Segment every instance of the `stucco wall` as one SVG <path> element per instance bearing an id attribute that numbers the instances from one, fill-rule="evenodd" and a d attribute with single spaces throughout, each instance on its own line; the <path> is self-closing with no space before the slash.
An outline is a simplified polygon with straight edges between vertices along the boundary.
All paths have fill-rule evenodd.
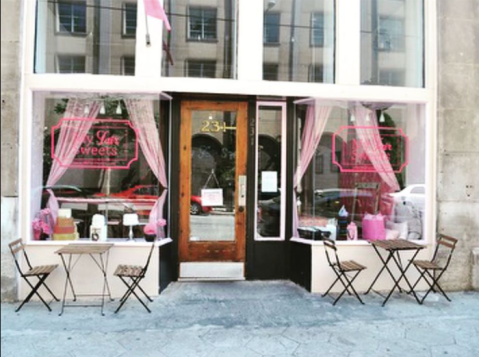
<path id="1" fill-rule="evenodd" d="M 438 2 L 438 81 L 439 87 L 438 112 L 438 231 L 458 238 L 460 241 L 449 270 L 443 281 L 445 288 L 452 290 L 468 289 L 472 287 L 472 276 L 477 274 L 478 265 L 473 265 L 472 249 L 479 246 L 479 165 L 477 164 L 479 155 L 479 24 L 479 2 L 475 0 L 442 0 Z"/>
<path id="2" fill-rule="evenodd" d="M 22 1 L 14 0 L 1 0 L 1 7 L 1 128 L 1 246 L 1 301 L 10 300 L 16 297 L 16 290 L 15 271 L 8 247 L 8 243 L 14 239 L 16 235 L 18 182 L 18 135 L 20 87 L 20 81 L 21 23 Z"/>

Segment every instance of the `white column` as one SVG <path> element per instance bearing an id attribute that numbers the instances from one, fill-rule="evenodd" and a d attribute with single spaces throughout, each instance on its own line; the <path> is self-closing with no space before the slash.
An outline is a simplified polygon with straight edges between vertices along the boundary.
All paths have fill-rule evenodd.
<path id="1" fill-rule="evenodd" d="M 147 18 L 145 14 L 144 0 L 138 0 L 137 15 L 136 53 L 136 58 L 135 75 L 145 77 L 161 77 L 161 66 L 163 42 L 162 36 L 163 30 L 163 21 L 149 16 Z M 147 26 L 148 28 L 150 44 L 147 43 Z"/>
<path id="2" fill-rule="evenodd" d="M 337 0 L 336 5 L 336 84 L 347 85 L 360 85 L 360 52 L 361 30 L 361 1 L 355 0 Z"/>
<path id="3" fill-rule="evenodd" d="M 263 1 L 255 0 L 242 0 L 238 2 L 238 10 L 239 14 L 238 19 L 238 80 L 257 81 L 262 80 L 263 50 Z"/>

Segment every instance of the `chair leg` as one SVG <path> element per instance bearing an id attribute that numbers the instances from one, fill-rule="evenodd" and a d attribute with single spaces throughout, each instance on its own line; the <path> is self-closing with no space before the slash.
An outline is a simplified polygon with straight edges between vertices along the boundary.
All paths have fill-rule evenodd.
<path id="1" fill-rule="evenodd" d="M 357 271 L 357 272 L 351 279 L 344 273 L 341 274 L 341 277 L 345 277 L 344 278 L 348 284 L 347 285 L 343 283 L 343 284 L 345 287 L 345 288 L 341 294 L 338 297 L 333 304 L 333 306 L 335 305 L 344 294 L 350 288 L 352 289 L 354 294 L 356 297 L 360 302 L 360 303 L 364 305 L 364 303 L 355 290 L 352 284 L 357 277 L 359 275 L 360 271 Z"/>
<path id="2" fill-rule="evenodd" d="M 438 281 L 442 275 L 444 271 L 443 271 L 438 275 L 440 276 L 435 277 L 435 276 L 428 272 L 427 273 L 432 282 L 432 284 L 430 284 L 431 289 L 435 294 L 436 292 L 436 290 L 434 288 L 434 286 L 436 286 L 440 293 L 450 302 L 451 302 L 451 300 L 440 286 L 438 283 Z"/>
<path id="3" fill-rule="evenodd" d="M 325 297 L 335 285 L 339 280 L 339 275 L 336 279 L 328 289 L 322 296 L 323 297 Z"/>
<path id="4" fill-rule="evenodd" d="M 60 301 L 54 294 L 50 289 L 44 281 L 43 284 L 42 284 L 51 295 L 54 299 L 56 301 Z"/>
<path id="5" fill-rule="evenodd" d="M 53 311 L 50 307 L 41 296 L 37 291 L 39 288 L 43 283 L 48 276 L 48 274 L 47 274 L 40 277 L 39 275 L 39 279 L 40 279 L 35 286 L 32 285 L 29 280 L 25 276 L 23 277 L 32 290 L 20 305 L 14 312 L 18 312 L 27 302 L 29 302 L 32 297 L 36 294 L 49 311 Z"/>
<path id="6" fill-rule="evenodd" d="M 115 313 L 119 312 L 119 311 L 125 303 L 129 297 L 133 294 L 149 313 L 151 313 L 151 311 L 147 306 L 136 293 L 134 290 L 138 287 L 141 280 L 141 278 L 133 279 L 134 278 L 130 279 L 132 280 L 131 284 L 128 284 L 127 280 L 120 276 L 119 278 L 120 278 L 127 287 L 127 291 L 120 300 L 120 304 L 116 310 Z M 147 297 L 150 301 L 152 301 L 147 295 L 143 292 Z M 144 290 L 140 288 L 142 291 Z"/>

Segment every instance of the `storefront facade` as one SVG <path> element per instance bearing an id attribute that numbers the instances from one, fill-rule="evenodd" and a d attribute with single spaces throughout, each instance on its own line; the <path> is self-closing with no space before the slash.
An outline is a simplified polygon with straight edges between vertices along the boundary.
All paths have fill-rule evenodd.
<path id="1" fill-rule="evenodd" d="M 42 1 L 25 3 L 25 34 L 20 131 L 20 234 L 41 264 L 56 258 L 53 251 L 70 240 L 59 240 L 58 211 L 71 212 L 78 238 L 88 240 L 93 237 L 95 215 L 106 222 L 97 234 L 115 244 L 111 263 L 140 261 L 149 247 L 143 240 L 142 228 L 148 221 L 157 225 L 157 234 L 166 238 L 159 246 L 147 283 L 150 294 L 177 280 L 291 279 L 314 293 L 324 291 L 334 278 L 325 261 L 324 250 L 318 236 L 324 234 L 336 240 L 343 256 L 369 266 L 358 288 L 365 289 L 381 265 L 363 233 L 365 215 L 385 217 L 384 234 L 424 243 L 423 258 L 431 257 L 436 229 L 436 2 L 427 0 L 341 1 L 215 1 L 207 0 L 163 2 L 172 27 L 168 33 L 160 20 L 146 17 L 143 1 L 119 3 L 111 1 L 50 2 Z M 40 240 L 31 224 L 37 219 L 50 223 L 51 240 Z M 355 224 L 358 239 L 348 240 L 347 225 Z M 127 225 L 125 214 L 135 214 L 139 221 Z M 343 207 L 348 213 L 345 223 L 339 212 Z M 52 286 L 63 284 L 60 272 Z M 126 241 L 131 230 L 136 241 Z"/>

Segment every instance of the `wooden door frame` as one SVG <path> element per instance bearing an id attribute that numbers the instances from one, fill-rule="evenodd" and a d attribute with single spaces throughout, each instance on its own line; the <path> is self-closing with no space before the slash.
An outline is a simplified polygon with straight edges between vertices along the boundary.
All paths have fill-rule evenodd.
<path id="1" fill-rule="evenodd" d="M 235 189 L 235 242 L 222 241 L 218 242 L 199 241 L 190 241 L 190 225 L 191 167 L 191 112 L 195 110 L 222 111 L 237 112 L 236 131 L 236 163 L 235 182 L 238 186 L 239 175 L 246 175 L 247 170 L 248 132 L 248 123 L 247 116 L 248 102 L 193 101 L 183 101 L 181 105 L 180 144 L 179 201 L 180 205 L 179 218 L 179 262 L 218 262 L 222 261 L 237 262 L 245 262 L 246 224 L 246 205 L 241 211 L 238 203 L 239 189 Z"/>

